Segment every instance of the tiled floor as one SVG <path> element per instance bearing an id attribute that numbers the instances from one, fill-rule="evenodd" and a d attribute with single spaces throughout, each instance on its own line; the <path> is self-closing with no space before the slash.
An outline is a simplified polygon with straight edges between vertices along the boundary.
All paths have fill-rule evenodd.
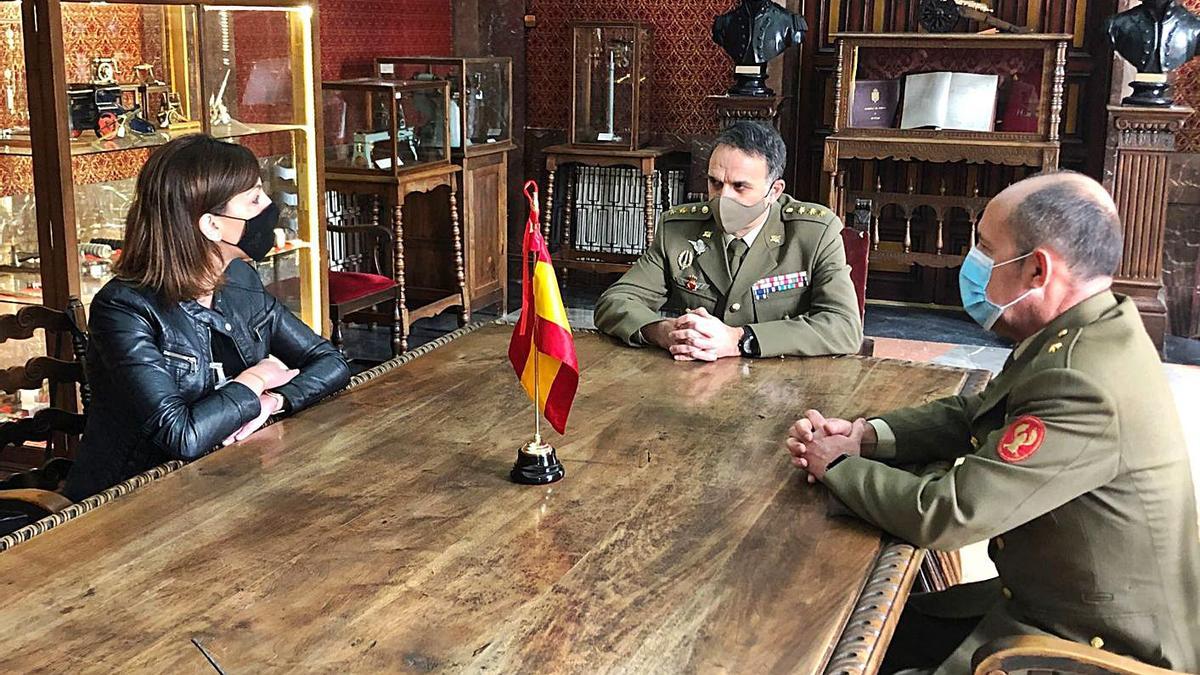
<path id="1" fill-rule="evenodd" d="M 866 334 L 875 338 L 875 357 L 893 358 L 999 372 L 1010 351 L 1003 341 L 982 329 L 961 313 L 883 305 L 868 305 L 865 326 Z M 1189 444 L 1193 477 L 1200 473 L 1200 417 L 1194 413 L 1200 400 L 1200 341 L 1172 337 L 1167 344 L 1167 360 L 1175 362 L 1164 365 Z M 350 356 L 368 361 L 380 361 L 389 357 L 389 334 L 385 326 L 373 330 L 357 326 L 345 329 L 347 351 Z M 986 542 L 966 547 L 962 552 L 964 581 L 988 578 L 997 573 L 986 553 Z M 436 318 L 417 322 L 410 340 L 410 348 L 431 340 L 458 327 L 454 314 L 445 314 Z M 595 301 L 595 294 L 585 292 L 568 294 L 568 317 L 573 328 L 594 329 L 591 309 Z M 472 320 L 488 320 L 498 318 L 495 313 L 477 312 Z M 1200 480 L 1196 496 L 1200 502 Z M 513 292 L 509 297 L 520 298 L 519 294 Z"/>

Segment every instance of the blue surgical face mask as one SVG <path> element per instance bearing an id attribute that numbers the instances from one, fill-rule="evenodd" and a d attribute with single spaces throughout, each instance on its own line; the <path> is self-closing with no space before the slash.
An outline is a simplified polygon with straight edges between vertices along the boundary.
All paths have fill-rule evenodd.
<path id="1" fill-rule="evenodd" d="M 997 305 L 988 299 L 986 291 L 994 268 L 1018 261 L 1030 256 L 1032 252 L 998 263 L 976 247 L 972 247 L 965 259 L 961 268 L 959 277 L 960 293 L 964 308 L 970 316 L 986 330 L 990 330 L 1005 310 L 1021 301 L 1036 289 L 1029 289 L 1010 302 L 1004 305 Z"/>

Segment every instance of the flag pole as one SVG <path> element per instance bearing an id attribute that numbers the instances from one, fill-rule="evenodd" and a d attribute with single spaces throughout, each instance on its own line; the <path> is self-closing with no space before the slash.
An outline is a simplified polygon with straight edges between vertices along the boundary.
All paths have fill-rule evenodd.
<path id="1" fill-rule="evenodd" d="M 534 389 L 533 404 L 535 420 L 535 437 L 530 450 L 536 452 L 541 452 L 542 442 L 540 431 L 540 420 L 541 416 L 539 408 L 540 398 L 539 352 L 537 346 L 537 324 L 538 316 L 537 311 L 536 288 L 532 296 L 531 339 L 531 351 L 534 361 Z M 533 270 L 530 276 L 531 284 L 536 273 L 537 256 L 538 254 L 535 250 L 532 254 L 532 266 Z"/>

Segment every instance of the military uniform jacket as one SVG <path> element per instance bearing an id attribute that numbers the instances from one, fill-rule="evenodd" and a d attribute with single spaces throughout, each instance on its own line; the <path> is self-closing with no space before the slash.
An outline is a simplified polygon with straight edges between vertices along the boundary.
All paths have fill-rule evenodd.
<path id="1" fill-rule="evenodd" d="M 1200 672 L 1200 532 L 1184 437 L 1162 366 L 1132 301 L 1105 291 L 1071 308 L 1027 342 L 980 395 L 954 397 L 882 416 L 896 437 L 894 457 L 874 457 L 896 465 L 963 459 L 947 471 L 920 476 L 870 459 L 851 457 L 827 472 L 824 482 L 857 515 L 923 548 L 951 549 L 990 538 L 989 553 L 998 568 L 1002 592 L 981 607 L 959 607 L 960 616 L 984 616 L 978 627 L 937 673 L 967 673 L 972 652 L 989 640 L 1006 635 L 1046 634 L 1093 645 L 1176 671 Z"/>
<path id="2" fill-rule="evenodd" d="M 596 327 L 632 345 L 640 344 L 640 329 L 661 319 L 659 311 L 665 307 L 677 313 L 701 307 L 730 326 L 752 326 L 762 356 L 843 354 L 858 352 L 862 337 L 860 314 L 843 247 L 840 220 L 829 209 L 785 196 L 772 205 L 766 222 L 745 255 L 736 279 L 730 280 L 723 235 L 707 204 L 690 204 L 672 208 L 663 216 L 653 244 L 623 277 L 601 295 L 595 311 Z"/>

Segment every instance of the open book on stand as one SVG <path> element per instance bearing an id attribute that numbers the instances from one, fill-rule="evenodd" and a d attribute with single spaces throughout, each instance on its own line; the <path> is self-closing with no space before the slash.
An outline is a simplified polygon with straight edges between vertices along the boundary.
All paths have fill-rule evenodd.
<path id="1" fill-rule="evenodd" d="M 998 81 L 998 76 L 972 73 L 934 72 L 906 75 L 901 129 L 931 128 L 990 132 L 994 128 Z"/>

